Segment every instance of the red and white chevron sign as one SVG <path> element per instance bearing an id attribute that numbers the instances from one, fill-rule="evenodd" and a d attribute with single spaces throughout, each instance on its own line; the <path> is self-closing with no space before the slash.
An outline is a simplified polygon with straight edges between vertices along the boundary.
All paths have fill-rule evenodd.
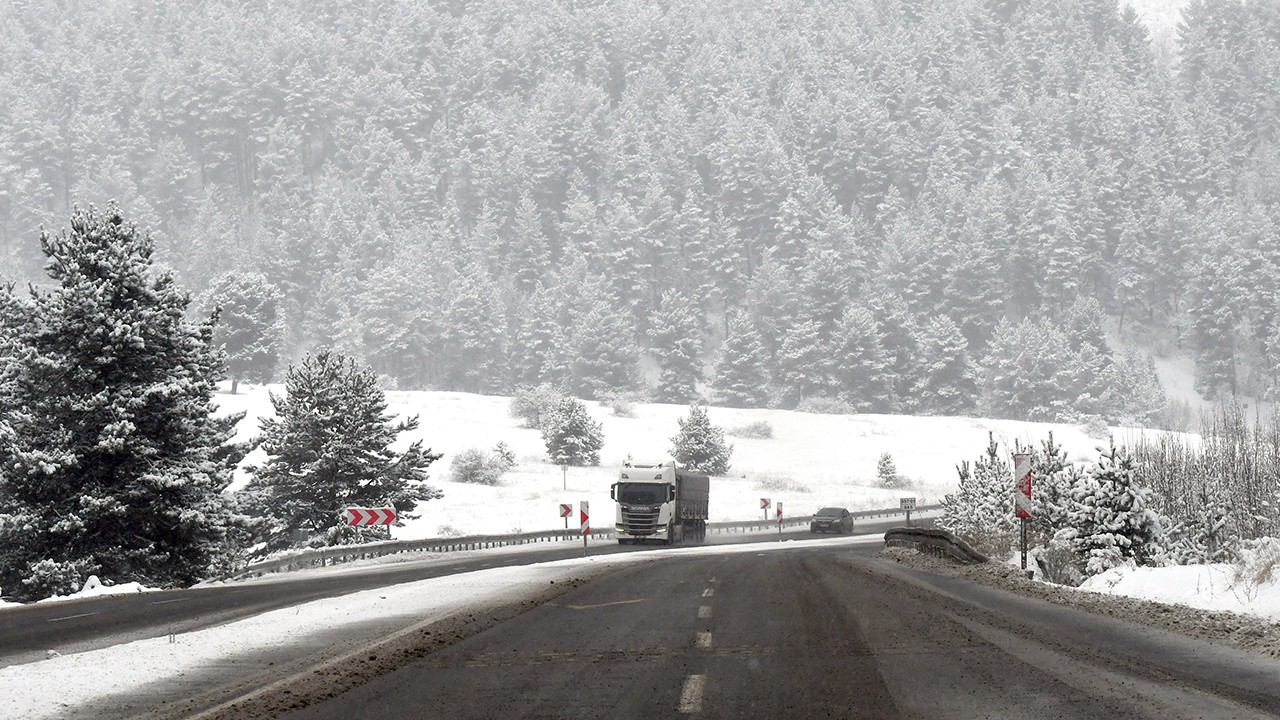
<path id="1" fill-rule="evenodd" d="M 1032 501 L 1031 455 L 1022 453 L 1014 454 L 1014 494 L 1015 514 L 1017 518 L 1032 518 L 1034 508 Z"/>
<path id="2" fill-rule="evenodd" d="M 348 525 L 357 526 L 391 525 L 396 519 L 396 510 L 392 507 L 370 508 L 354 507 L 344 508 L 345 519 Z"/>

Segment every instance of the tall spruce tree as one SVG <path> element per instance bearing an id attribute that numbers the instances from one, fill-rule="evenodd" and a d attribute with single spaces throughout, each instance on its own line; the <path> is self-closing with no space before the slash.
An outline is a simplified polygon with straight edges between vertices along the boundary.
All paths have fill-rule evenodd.
<path id="1" fill-rule="evenodd" d="M 687 403 L 698 399 L 697 384 L 702 378 L 700 355 L 703 346 L 696 307 L 686 295 L 674 290 L 663 292 L 659 306 L 652 319 L 647 333 L 652 351 L 657 358 L 661 372 L 653 399 L 659 402 Z"/>
<path id="2" fill-rule="evenodd" d="M 967 352 L 968 344 L 958 326 L 946 316 L 937 316 L 922 326 L 920 336 L 919 383 L 913 391 L 919 406 L 926 414 L 941 415 L 963 415 L 971 412 L 977 407 L 978 391 L 975 371 Z"/>
<path id="3" fill-rule="evenodd" d="M 284 395 L 270 394 L 276 416 L 261 420 L 261 445 L 268 455 L 266 462 L 252 469 L 253 477 L 246 489 L 252 495 L 254 511 L 262 520 L 259 534 L 270 550 L 301 544 L 343 544 L 377 536 L 376 531 L 355 531 L 344 524 L 341 514 L 343 507 L 395 507 L 399 522 L 412 518 L 417 503 L 441 497 L 441 491 L 426 484 L 426 469 L 442 455 L 423 448 L 420 439 L 400 453 L 390 447 L 402 433 L 418 428 L 417 416 L 395 422 L 374 372 L 343 355 L 325 350 L 308 356 L 287 371 Z"/>
<path id="4" fill-rule="evenodd" d="M 835 380 L 840 388 L 840 396 L 855 410 L 861 412 L 889 411 L 896 406 L 893 376 L 883 345 L 883 340 L 873 313 L 864 307 L 852 306 L 845 312 L 836 340 L 836 353 L 834 366 Z"/>
<path id="5" fill-rule="evenodd" d="M 260 273 L 227 273 L 215 280 L 210 290 L 207 303 L 218 309 L 218 322 L 215 328 L 215 342 L 220 343 L 226 355 L 227 370 L 232 382 L 231 392 L 235 394 L 239 381 L 266 383 L 272 379 L 278 359 L 278 346 L 281 336 L 278 321 L 279 291 Z"/>
<path id="6" fill-rule="evenodd" d="M 740 314 L 735 314 L 729 322 L 729 329 L 715 377 L 714 388 L 717 401 L 724 406 L 740 408 L 762 408 L 768 404 L 768 388 L 767 353 L 759 335 L 746 317 Z"/>
<path id="7" fill-rule="evenodd" d="M 69 231 L 40 237 L 49 275 L 57 284 L 49 289 L 33 288 L 25 301 L 6 291 L 0 310 L 0 435 L 0 587 L 23 600 L 75 589 L 91 573 L 119 582 L 135 581 L 154 586 L 185 586 L 204 578 L 220 559 L 232 517 L 223 493 L 244 450 L 229 443 L 241 413 L 214 419 L 213 392 L 222 371 L 222 356 L 214 349 L 212 320 L 192 324 L 185 316 L 190 300 L 169 275 L 152 268 L 152 239 L 125 220 L 114 204 L 101 212 L 91 208 L 73 212 Z"/>

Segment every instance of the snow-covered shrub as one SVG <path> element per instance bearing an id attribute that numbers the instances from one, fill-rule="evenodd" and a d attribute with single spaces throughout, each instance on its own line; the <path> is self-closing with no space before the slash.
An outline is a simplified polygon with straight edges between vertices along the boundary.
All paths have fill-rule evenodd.
<path id="1" fill-rule="evenodd" d="M 566 396 L 564 392 L 555 386 L 545 383 L 536 386 L 530 385 L 521 385 L 517 387 L 510 403 L 509 410 L 510 416 L 523 422 L 526 427 L 541 430 L 545 420 L 554 407 Z"/>
<path id="2" fill-rule="evenodd" d="M 811 488 L 788 476 L 770 475 L 761 475 L 756 478 L 756 487 L 762 491 L 775 493 L 798 494 L 811 492 Z"/>
<path id="3" fill-rule="evenodd" d="M 45 558 L 31 565 L 26 577 L 22 582 L 25 597 L 38 598 L 45 598 L 61 595 L 72 595 L 80 590 L 84 576 L 84 568 L 80 563 L 70 562 L 58 562 Z"/>
<path id="4" fill-rule="evenodd" d="M 1088 437 L 1099 440 L 1106 439 L 1110 436 L 1110 429 L 1105 419 L 1099 415 L 1090 414 L 1082 416 L 1079 420 L 1079 430 Z"/>
<path id="5" fill-rule="evenodd" d="M 1169 400 L 1164 408 L 1159 414 L 1156 421 L 1156 426 L 1166 431 L 1179 432 L 1187 432 L 1191 430 L 1196 418 L 1196 412 L 1186 400 L 1174 398 Z"/>
<path id="6" fill-rule="evenodd" d="M 635 407 L 638 397 L 635 393 L 609 391 L 602 394 L 599 400 L 601 406 L 609 408 L 615 417 L 635 418 Z"/>
<path id="7" fill-rule="evenodd" d="M 1244 542 L 1241 547 L 1239 557 L 1234 569 L 1235 581 L 1255 586 L 1263 584 L 1280 577 L 1276 570 L 1280 564 L 1280 539 L 1272 537 L 1264 537 Z"/>
<path id="8" fill-rule="evenodd" d="M 516 466 L 517 464 L 515 453 L 505 442 L 499 441 L 494 448 L 494 454 L 504 462 L 508 469 Z"/>
<path id="9" fill-rule="evenodd" d="M 795 407 L 795 411 L 813 414 L 848 415 L 857 413 L 854 407 L 844 400 L 838 398 L 816 397 L 806 397 L 798 402 Z"/>
<path id="10" fill-rule="evenodd" d="M 739 437 L 751 439 L 773 439 L 773 429 L 770 423 L 766 421 L 756 421 L 751 423 L 733 428 L 729 429 L 729 434 Z"/>
<path id="11" fill-rule="evenodd" d="M 1051 540 L 1048 546 L 1036 548 L 1032 554 L 1044 580 L 1052 583 L 1074 587 L 1079 586 L 1085 577 L 1082 568 L 1076 555 L 1067 543 L 1055 540 Z"/>
<path id="12" fill-rule="evenodd" d="M 491 453 L 477 448 L 467 448 L 455 454 L 451 462 L 450 477 L 453 482 L 494 486 L 501 484 L 502 475 L 511 467 L 511 463 L 497 451 Z"/>

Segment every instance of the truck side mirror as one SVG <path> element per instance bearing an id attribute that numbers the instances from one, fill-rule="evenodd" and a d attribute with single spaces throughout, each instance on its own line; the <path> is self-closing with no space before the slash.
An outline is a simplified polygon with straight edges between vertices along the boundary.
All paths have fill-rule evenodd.
<path id="1" fill-rule="evenodd" d="M 611 486 L 610 494 L 612 500 L 616 500 L 616 495 L 617 485 L 616 483 Z"/>
<path id="2" fill-rule="evenodd" d="M 668 486 L 668 502 L 676 500 L 676 491 L 674 486 Z"/>

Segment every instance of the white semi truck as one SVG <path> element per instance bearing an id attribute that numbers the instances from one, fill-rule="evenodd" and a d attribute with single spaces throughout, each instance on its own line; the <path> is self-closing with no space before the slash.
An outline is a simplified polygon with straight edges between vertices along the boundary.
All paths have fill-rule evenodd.
<path id="1" fill-rule="evenodd" d="M 685 541 L 700 542 L 705 539 L 708 515 L 709 479 L 707 475 L 679 468 L 676 463 L 668 461 L 654 465 L 627 463 L 621 469 L 619 481 L 611 487 L 611 496 L 616 502 L 615 532 L 620 544 L 643 542 L 658 542 L 670 545 Z"/>

